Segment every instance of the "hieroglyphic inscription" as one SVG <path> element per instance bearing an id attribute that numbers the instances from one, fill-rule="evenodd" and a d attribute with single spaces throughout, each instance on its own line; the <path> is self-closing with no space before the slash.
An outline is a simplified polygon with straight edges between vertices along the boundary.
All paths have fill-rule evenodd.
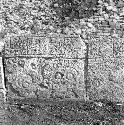
<path id="1" fill-rule="evenodd" d="M 21 36 L 17 36 L 15 37 L 11 37 L 10 40 L 6 41 L 5 51 L 5 55 L 6 57 L 21 56 L 52 56 L 66 58 L 83 58 L 85 53 L 83 49 L 84 47 L 81 43 L 81 42 L 78 37 L 71 37 L 73 38 L 67 37 L 57 37 L 59 38 L 51 37 L 33 37 L 29 36 L 27 37 Z"/>

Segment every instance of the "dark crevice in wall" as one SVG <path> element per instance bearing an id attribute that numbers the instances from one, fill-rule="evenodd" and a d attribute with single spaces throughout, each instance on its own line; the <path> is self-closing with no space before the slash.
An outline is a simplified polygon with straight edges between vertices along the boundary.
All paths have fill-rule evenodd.
<path id="1" fill-rule="evenodd" d="M 84 64 L 84 80 L 86 93 L 86 97 L 89 98 L 88 95 L 88 90 L 89 92 L 90 86 L 88 80 L 88 60 L 89 56 L 88 58 L 89 48 L 89 44 L 87 43 L 85 43 L 86 47 L 86 50 Z"/>
<path id="2" fill-rule="evenodd" d="M 4 62 L 5 64 L 4 58 L 4 56 L 2 59 L 3 67 L 4 79 L 4 85 L 7 90 L 6 80 L 7 81 L 6 77 L 5 76 L 5 67 Z"/>

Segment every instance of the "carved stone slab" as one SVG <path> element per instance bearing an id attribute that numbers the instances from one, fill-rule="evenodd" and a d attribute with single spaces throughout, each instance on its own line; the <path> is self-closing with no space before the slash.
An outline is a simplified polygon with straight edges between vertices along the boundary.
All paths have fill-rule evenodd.
<path id="1" fill-rule="evenodd" d="M 77 37 L 65 37 L 61 36 L 55 37 L 48 37 L 40 36 L 42 37 L 34 36 L 20 36 L 16 37 L 12 37 L 4 42 L 6 42 L 4 53 L 5 51 L 5 69 L 6 85 L 8 89 L 8 96 L 14 95 L 13 96 L 13 97 L 17 97 L 15 96 L 22 97 L 47 98 L 54 97 L 58 96 L 63 98 L 83 98 L 84 90 L 84 58 L 85 54 L 84 45 Z"/>

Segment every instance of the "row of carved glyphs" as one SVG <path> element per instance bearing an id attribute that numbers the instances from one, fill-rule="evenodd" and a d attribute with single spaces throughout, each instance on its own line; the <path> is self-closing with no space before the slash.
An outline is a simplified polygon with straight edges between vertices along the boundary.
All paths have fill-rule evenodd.
<path id="1" fill-rule="evenodd" d="M 78 37 L 38 37 L 25 37 L 19 36 L 17 37 L 11 37 L 8 41 L 8 39 L 4 42 L 6 42 L 5 51 L 5 55 L 6 57 L 11 56 L 31 55 L 53 55 L 51 56 L 55 55 L 59 57 L 60 56 L 66 58 L 84 58 L 85 52 L 85 46 L 84 42 L 81 42 Z M 106 37 L 107 38 L 91 38 L 89 44 L 89 57 L 92 58 L 101 58 L 107 56 L 107 57 L 112 56 L 123 56 L 124 52 L 124 46 L 123 39 L 110 39 Z"/>
<path id="2" fill-rule="evenodd" d="M 78 38 L 65 38 L 61 37 L 57 38 L 49 37 L 13 37 L 9 39 L 11 40 L 6 40 L 5 55 L 6 56 L 10 56 L 31 55 L 60 55 L 65 58 L 80 58 L 84 57 L 84 50 L 82 45 Z"/>

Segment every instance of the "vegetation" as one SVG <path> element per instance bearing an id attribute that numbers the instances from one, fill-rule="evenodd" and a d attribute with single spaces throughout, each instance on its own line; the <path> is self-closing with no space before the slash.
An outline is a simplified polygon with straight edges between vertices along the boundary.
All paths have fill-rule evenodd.
<path id="1" fill-rule="evenodd" d="M 51 7 L 52 8 L 54 8 L 57 13 L 60 17 L 60 18 L 63 22 L 66 18 L 70 18 L 70 20 L 85 18 L 85 17 L 87 18 L 91 16 L 96 12 L 97 12 L 96 9 L 97 11 L 96 7 L 98 4 L 98 0 L 56 0 L 52 2 Z"/>
<path id="2" fill-rule="evenodd" d="M 21 103 L 23 102 L 18 102 L 18 106 L 17 104 L 13 105 L 10 105 L 8 111 L 14 114 L 16 119 L 14 122 L 20 121 L 20 123 L 27 123 L 25 122 L 32 124 L 33 121 L 36 125 L 37 125 L 41 123 L 41 122 L 46 125 L 46 122 L 50 122 L 51 124 L 56 124 L 60 123 L 69 124 L 75 123 L 79 124 L 80 123 L 89 125 L 90 124 L 96 123 L 96 121 L 100 123 L 103 122 L 107 122 L 111 125 L 115 124 L 120 123 L 120 120 L 122 120 L 124 116 L 123 115 L 123 111 L 120 109 L 124 109 L 122 105 L 117 105 L 120 103 L 113 102 L 106 100 L 97 100 L 94 102 L 85 102 L 80 100 L 76 101 L 66 101 L 59 101 L 53 102 L 47 101 L 49 102 L 44 101 L 41 103 L 35 102 L 37 103 L 30 104 L 30 99 L 29 102 L 25 100 L 23 104 Z M 101 104 L 101 105 L 98 104 L 102 103 Z"/>

